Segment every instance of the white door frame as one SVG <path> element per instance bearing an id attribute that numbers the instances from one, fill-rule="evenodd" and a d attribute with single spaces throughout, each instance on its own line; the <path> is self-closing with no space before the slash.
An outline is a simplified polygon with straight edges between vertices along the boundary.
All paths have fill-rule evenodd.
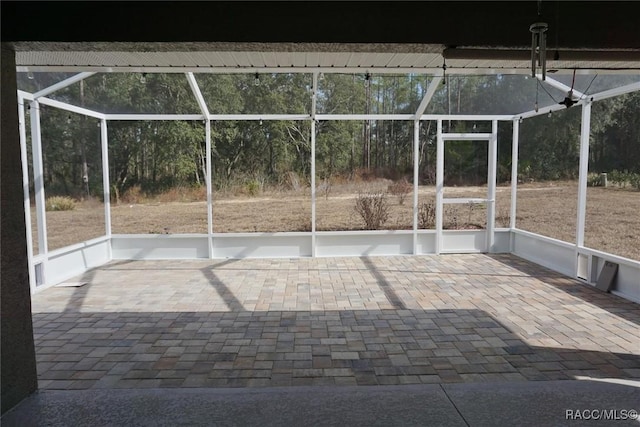
<path id="1" fill-rule="evenodd" d="M 492 133 L 442 133 L 442 121 L 438 119 L 437 134 L 437 163 L 436 186 L 436 254 L 443 253 L 443 210 L 444 204 L 463 203 L 471 203 L 486 204 L 487 210 L 486 243 L 485 252 L 492 252 L 495 244 L 495 212 L 497 155 L 497 120 L 492 120 Z M 444 145 L 446 141 L 488 141 L 488 153 L 487 194 L 486 198 L 444 198 Z"/>

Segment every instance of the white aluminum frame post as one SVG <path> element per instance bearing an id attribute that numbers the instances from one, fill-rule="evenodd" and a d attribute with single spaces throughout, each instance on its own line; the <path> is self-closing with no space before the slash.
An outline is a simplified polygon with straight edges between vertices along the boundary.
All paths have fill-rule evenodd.
<path id="1" fill-rule="evenodd" d="M 514 119 L 512 122 L 512 140 L 511 173 L 511 189 L 510 212 L 510 217 L 509 228 L 513 231 L 516 227 L 517 203 L 518 164 L 519 148 L 519 131 L 520 119 Z M 510 250 L 513 251 L 514 247 L 513 233 L 510 236 Z"/>
<path id="2" fill-rule="evenodd" d="M 212 155 L 211 132 L 211 121 L 206 119 L 205 126 L 205 152 L 206 158 L 205 162 L 206 174 L 207 209 L 207 217 L 208 251 L 210 260 L 214 257 L 213 224 L 213 197 L 212 174 Z"/>
<path id="3" fill-rule="evenodd" d="M 488 141 L 488 180 L 487 184 L 488 190 L 487 199 L 487 252 L 491 253 L 496 251 L 495 244 L 495 227 L 496 205 L 497 166 L 497 156 L 498 128 L 498 124 L 497 120 L 492 120 L 492 131 L 490 139 Z"/>
<path id="4" fill-rule="evenodd" d="M 317 194 L 316 187 L 316 160 L 315 155 L 316 149 L 316 119 L 318 80 L 318 73 L 314 72 L 312 76 L 312 94 L 311 117 L 311 133 L 310 137 L 311 153 L 311 180 L 310 184 L 311 188 L 311 253 L 312 257 L 316 256 L 317 237 L 316 220 L 317 216 L 316 209 L 316 198 Z"/>
<path id="5" fill-rule="evenodd" d="M 590 132 L 591 110 L 591 100 L 582 105 L 581 118 L 580 151 L 579 176 L 577 211 L 576 234 L 575 273 L 576 277 L 580 277 L 579 266 L 579 262 L 580 250 L 584 248 L 586 212 L 587 185 L 588 171 Z"/>
<path id="6" fill-rule="evenodd" d="M 26 238 L 28 259 L 29 282 L 32 294 L 36 287 L 34 266 L 33 259 L 33 238 L 31 226 L 30 191 L 29 190 L 29 174 L 26 138 L 26 131 L 24 98 L 19 95 L 18 101 L 19 134 L 20 144 L 22 171 L 24 202 L 24 206 L 26 233 Z"/>
<path id="7" fill-rule="evenodd" d="M 418 208 L 419 172 L 419 142 L 420 120 L 416 118 L 414 121 L 413 155 L 414 162 L 413 173 L 413 198 L 412 202 L 413 206 L 413 226 L 412 249 L 414 255 L 418 254 Z"/>
<path id="8" fill-rule="evenodd" d="M 46 257 L 48 250 L 48 243 L 46 223 L 45 195 L 44 188 L 43 156 L 41 136 L 40 117 L 40 103 L 36 100 L 30 102 L 31 122 L 31 134 L 32 146 L 34 182 L 37 221 L 38 249 L 38 253 Z"/>
<path id="9" fill-rule="evenodd" d="M 102 166 L 103 178 L 103 197 L 104 203 L 105 225 L 105 229 L 106 237 L 111 238 L 112 234 L 111 219 L 111 210 L 110 199 L 111 195 L 110 190 L 109 160 L 108 151 L 108 135 L 107 120 L 102 118 L 100 122 L 101 136 Z M 111 257 L 111 245 L 109 245 L 109 257 Z"/>
<path id="10" fill-rule="evenodd" d="M 438 256 L 442 251 L 443 223 L 443 202 L 444 180 L 444 153 L 443 126 L 442 119 L 438 119 L 437 122 L 436 172 L 436 237 L 435 252 Z"/>

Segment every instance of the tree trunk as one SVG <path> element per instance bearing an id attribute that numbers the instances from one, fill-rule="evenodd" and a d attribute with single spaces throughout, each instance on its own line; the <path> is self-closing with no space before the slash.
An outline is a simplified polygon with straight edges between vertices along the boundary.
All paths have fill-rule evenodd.
<path id="1" fill-rule="evenodd" d="M 273 178 L 274 172 L 274 157 L 273 142 L 271 138 L 269 138 L 269 134 L 267 134 L 267 141 L 269 149 L 269 176 Z"/>

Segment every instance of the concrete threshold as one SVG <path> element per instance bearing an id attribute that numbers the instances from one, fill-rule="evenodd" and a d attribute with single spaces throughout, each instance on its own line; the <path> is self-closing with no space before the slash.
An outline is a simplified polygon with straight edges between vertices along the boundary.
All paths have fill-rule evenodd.
<path id="1" fill-rule="evenodd" d="M 159 389 L 45 390 L 34 394 L 2 417 L 1 426 L 161 426 L 165 425 L 230 426 L 260 425 L 265 426 L 330 426 L 337 425 L 360 426 L 390 425 L 407 426 L 492 426 L 599 425 L 640 426 L 635 411 L 640 410 L 640 381 L 586 379 L 581 380 L 525 382 L 438 384 L 395 386 L 354 386 L 206 389 L 199 388 Z"/>

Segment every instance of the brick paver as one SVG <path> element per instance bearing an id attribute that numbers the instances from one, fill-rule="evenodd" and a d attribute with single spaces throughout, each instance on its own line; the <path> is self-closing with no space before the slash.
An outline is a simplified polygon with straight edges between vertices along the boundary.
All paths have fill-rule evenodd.
<path id="1" fill-rule="evenodd" d="M 90 282 L 81 288 L 53 287 L 35 295 L 32 302 L 40 388 L 47 389 L 175 387 L 252 387 L 302 385 L 359 385 L 572 379 L 580 376 L 640 379 L 640 306 L 509 255 L 467 255 L 348 258 L 168 261 L 115 261 L 73 280 Z"/>

